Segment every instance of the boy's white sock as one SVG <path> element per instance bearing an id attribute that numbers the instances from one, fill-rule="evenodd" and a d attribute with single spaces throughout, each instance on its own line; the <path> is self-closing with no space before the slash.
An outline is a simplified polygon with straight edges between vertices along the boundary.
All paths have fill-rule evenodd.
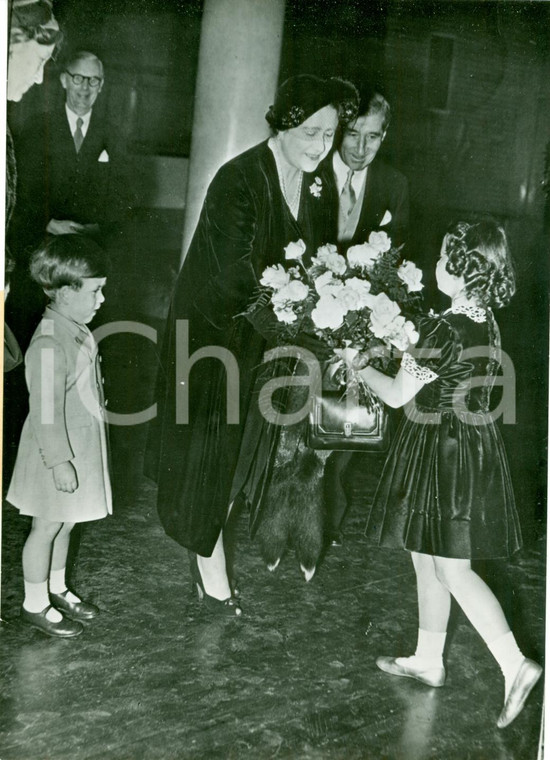
<path id="1" fill-rule="evenodd" d="M 41 612 L 51 604 L 48 592 L 48 582 L 32 583 L 24 580 L 25 594 L 25 598 L 23 602 L 23 606 L 28 612 L 35 613 Z M 45 616 L 51 622 L 61 622 L 62 616 L 58 610 L 51 608 Z"/>
<path id="2" fill-rule="evenodd" d="M 50 592 L 57 594 L 63 594 L 67 589 L 65 578 L 66 570 L 64 566 L 61 570 L 51 570 L 49 577 L 49 588 Z"/>
<path id="3" fill-rule="evenodd" d="M 505 702 L 519 670 L 525 658 L 518 646 L 513 633 L 509 631 L 488 644 L 489 650 L 498 663 L 505 679 Z"/>
<path id="4" fill-rule="evenodd" d="M 64 594 L 67 601 L 74 603 L 81 601 L 79 597 L 67 590 L 65 577 L 66 573 L 66 567 L 58 570 L 51 570 L 49 578 L 49 589 L 51 593 L 58 594 Z"/>

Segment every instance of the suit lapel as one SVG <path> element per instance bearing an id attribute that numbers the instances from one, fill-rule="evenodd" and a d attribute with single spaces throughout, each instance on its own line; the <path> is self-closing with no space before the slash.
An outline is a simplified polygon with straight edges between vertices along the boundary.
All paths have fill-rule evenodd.
<path id="1" fill-rule="evenodd" d="M 73 138 L 64 105 L 60 109 L 52 113 L 50 123 L 54 138 L 55 139 L 47 141 L 55 148 L 53 149 L 63 154 L 69 161 L 74 162 L 76 158 L 76 151 Z"/>
<path id="2" fill-rule="evenodd" d="M 86 133 L 81 148 L 80 153 L 82 156 L 97 153 L 98 156 L 101 151 L 101 135 L 98 129 L 97 113 L 93 110 L 90 119 Z"/>
<path id="3" fill-rule="evenodd" d="M 322 199 L 324 203 L 324 214 L 327 217 L 325 227 L 327 231 L 327 238 L 325 242 L 329 242 L 336 243 L 338 231 L 339 195 L 333 168 L 333 151 L 331 151 L 318 167 L 318 175 L 321 179 L 323 185 L 322 190 Z"/>

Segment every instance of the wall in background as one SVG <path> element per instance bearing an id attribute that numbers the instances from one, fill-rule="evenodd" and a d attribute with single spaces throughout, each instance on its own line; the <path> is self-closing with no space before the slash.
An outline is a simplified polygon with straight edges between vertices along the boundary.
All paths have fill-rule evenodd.
<path id="1" fill-rule="evenodd" d="M 486 209 L 508 220 L 512 227 L 525 225 L 530 244 L 543 213 L 544 199 L 541 185 L 548 134 L 548 104 L 550 97 L 549 35 L 550 9 L 545 2 L 485 2 L 416 0 L 372 3 L 353 0 L 287 0 L 280 80 L 299 72 L 344 76 L 359 83 L 367 81 L 378 85 L 393 106 L 394 119 L 382 150 L 388 158 L 409 177 L 417 219 L 428 219 L 417 227 L 417 245 L 425 246 L 426 237 L 446 223 L 447 211 Z M 181 160 L 189 155 L 202 4 L 199 0 L 56 0 L 56 10 L 70 46 L 92 49 L 105 61 L 108 79 L 98 104 L 120 123 L 131 154 L 148 158 L 136 160 L 136 179 L 147 185 L 141 194 L 146 204 L 183 207 Z M 15 132 L 29 114 L 59 96 L 58 73 L 50 63 L 44 88 L 33 88 L 20 105 L 10 105 L 10 120 Z"/>

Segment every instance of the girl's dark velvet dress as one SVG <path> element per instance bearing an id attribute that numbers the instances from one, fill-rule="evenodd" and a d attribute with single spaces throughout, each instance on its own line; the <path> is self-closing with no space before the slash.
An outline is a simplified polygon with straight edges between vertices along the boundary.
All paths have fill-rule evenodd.
<path id="1" fill-rule="evenodd" d="M 498 367 L 499 331 L 491 311 L 476 310 L 471 314 L 448 312 L 438 318 L 427 317 L 420 326 L 420 339 L 416 348 L 439 350 L 438 358 L 416 358 L 410 370 L 420 378 L 424 369 L 436 373 L 437 378 L 425 384 L 413 401 L 414 408 L 405 414 L 382 474 L 367 525 L 367 534 L 381 545 L 449 558 L 487 559 L 508 557 L 521 547 L 521 536 L 506 455 L 499 430 L 488 415 L 491 391 Z"/>
<path id="2" fill-rule="evenodd" d="M 284 247 L 300 238 L 307 244 L 306 258 L 311 257 L 319 245 L 328 241 L 332 222 L 330 208 L 309 190 L 316 176 L 304 174 L 298 220 L 293 219 L 282 194 L 273 155 L 266 141 L 223 165 L 210 185 L 195 234 L 177 282 L 168 319 L 158 383 L 158 414 L 149 439 L 147 472 L 158 481 L 158 512 L 167 534 L 192 551 L 209 557 L 225 522 L 232 497 L 241 490 L 253 472 L 253 489 L 258 493 L 279 434 L 274 425 L 268 425 L 254 407 L 255 391 L 264 352 L 273 346 L 242 314 L 254 299 L 264 268 L 284 261 Z M 182 367 L 193 353 L 211 345 L 226 348 L 237 359 L 239 378 L 237 393 L 233 393 L 232 410 L 239 401 L 238 422 L 228 424 L 226 403 L 227 373 L 219 358 L 202 358 L 194 364 L 189 375 L 188 420 L 176 419 L 176 403 L 186 406 L 182 394 Z M 176 335 L 176 321 L 187 320 L 190 346 L 185 346 L 182 332 Z M 274 316 L 271 311 L 255 315 L 256 328 L 269 325 Z M 245 444 L 241 446 L 246 426 Z"/>

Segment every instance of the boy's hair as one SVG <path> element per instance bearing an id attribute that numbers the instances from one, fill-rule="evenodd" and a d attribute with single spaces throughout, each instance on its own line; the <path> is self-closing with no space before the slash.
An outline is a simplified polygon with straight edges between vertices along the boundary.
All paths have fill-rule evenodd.
<path id="1" fill-rule="evenodd" d="M 485 218 L 472 223 L 462 221 L 454 223 L 447 232 L 445 253 L 448 257 L 446 268 L 450 274 L 463 277 L 465 282 L 465 291 L 468 296 L 476 299 L 480 305 L 487 307 L 500 308 L 506 305 L 515 293 L 516 286 L 514 269 L 504 228 L 492 218 Z"/>
<path id="2" fill-rule="evenodd" d="M 107 256 L 103 249 L 92 239 L 84 235 L 72 234 L 56 236 L 34 252 L 30 261 L 30 272 L 32 279 L 40 285 L 47 294 L 51 296 L 62 287 L 67 286 L 77 290 L 81 288 L 83 278 L 100 278 L 107 277 L 109 265 Z"/>

